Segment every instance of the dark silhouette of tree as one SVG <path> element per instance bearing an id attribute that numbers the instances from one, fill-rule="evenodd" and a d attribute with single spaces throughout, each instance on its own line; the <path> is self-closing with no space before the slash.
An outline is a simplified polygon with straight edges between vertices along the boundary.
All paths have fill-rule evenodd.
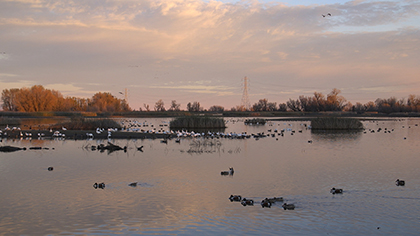
<path id="1" fill-rule="evenodd" d="M 301 108 L 300 101 L 298 100 L 288 99 L 290 100 L 286 102 L 288 103 L 286 103 L 288 108 L 291 110 L 296 112 L 297 111 L 302 111 Z"/>
<path id="2" fill-rule="evenodd" d="M 278 112 L 279 111 L 286 112 L 287 110 L 287 104 L 286 103 L 283 103 L 279 104 Z"/>
<path id="3" fill-rule="evenodd" d="M 252 106 L 253 111 L 267 111 L 269 110 L 268 105 L 268 99 L 260 99 L 259 101 Z"/>
<path id="4" fill-rule="evenodd" d="M 210 107 L 208 111 L 213 112 L 222 112 L 224 111 L 224 107 L 222 106 L 214 105 Z"/>
<path id="5" fill-rule="evenodd" d="M 195 101 L 195 103 L 194 101 L 191 105 L 190 101 L 187 105 L 187 110 L 191 112 L 198 112 L 203 111 L 203 109 L 200 105 L 200 103 Z"/>
<path id="6" fill-rule="evenodd" d="M 146 111 L 149 112 L 150 110 L 150 106 L 147 104 L 143 104 Z"/>
<path id="7" fill-rule="evenodd" d="M 157 111 L 161 112 L 166 111 L 165 106 L 164 108 L 164 103 L 162 99 L 161 99 L 157 101 L 155 105 L 154 110 Z"/>
<path id="8" fill-rule="evenodd" d="M 172 100 L 171 103 L 171 107 L 170 105 L 169 111 L 180 111 L 180 106 L 182 106 L 175 101 L 177 100 Z"/>

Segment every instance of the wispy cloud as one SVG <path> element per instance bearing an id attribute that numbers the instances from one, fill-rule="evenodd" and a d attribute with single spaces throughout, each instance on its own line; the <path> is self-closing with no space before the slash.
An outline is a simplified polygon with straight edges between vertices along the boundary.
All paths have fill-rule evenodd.
<path id="1" fill-rule="evenodd" d="M 138 104 L 154 102 L 161 98 L 179 98 L 181 103 L 203 99 L 202 103 L 228 103 L 227 108 L 240 103 L 241 95 L 241 78 L 247 76 L 251 79 L 250 94 L 251 102 L 255 102 L 265 94 L 269 100 L 280 102 L 317 90 L 326 93 L 336 86 L 345 93 L 347 88 L 361 100 L 375 100 L 377 96 L 407 96 L 413 87 L 396 88 L 402 80 L 409 82 L 416 81 L 420 66 L 420 22 L 420 3 L 416 1 L 352 1 L 331 4 L 291 5 L 272 2 L 244 1 L 226 3 L 219 1 L 183 0 L 156 1 L 152 0 L 69 1 L 26 0 L 12 1 L 5 0 L 0 3 L 0 51 L 7 51 L 7 61 L 0 53 L 0 71 L 5 75 L 16 75 L 15 79 L 66 89 L 66 93 L 88 94 L 97 91 L 110 91 L 116 93 L 124 88 L 132 88 L 130 102 Z M 362 90 L 352 90 L 354 83 L 370 88 L 377 87 L 376 92 Z M 382 83 L 392 86 L 390 90 L 380 89 Z M 332 13 L 332 17 L 321 17 L 328 12 Z M 186 85 L 185 81 L 193 81 L 199 83 Z M 207 84 L 199 84 L 200 81 L 213 81 Z M 70 80 L 74 86 L 65 86 Z M 273 86 L 264 87 L 268 83 Z"/>

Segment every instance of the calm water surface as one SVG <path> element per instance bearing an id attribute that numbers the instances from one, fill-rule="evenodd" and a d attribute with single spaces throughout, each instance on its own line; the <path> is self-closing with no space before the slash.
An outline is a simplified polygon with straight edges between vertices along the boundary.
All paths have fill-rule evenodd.
<path id="1" fill-rule="evenodd" d="M 107 142 L 103 140 L 3 140 L 0 144 L 25 147 L 38 146 L 48 147 L 50 150 L 29 150 L 10 153 L 0 153 L 0 235 L 110 235 L 114 234 L 137 235 L 365 235 L 418 235 L 420 231 L 420 128 L 418 119 L 363 121 L 367 133 L 314 133 L 304 127 L 307 122 L 274 121 L 264 126 L 244 126 L 241 119 L 228 119 L 228 128 L 225 132 L 239 132 L 255 133 L 286 129 L 285 135 L 255 139 L 182 139 L 179 144 L 172 140 L 165 144 L 157 140 L 111 140 L 116 144 L 129 147 L 127 152 L 119 151 L 109 153 L 90 150 L 89 146 Z M 263 198 L 284 196 L 286 202 L 296 204 L 296 210 L 284 210 L 278 202 L 270 208 L 262 208 L 259 203 Z M 232 193 L 254 199 L 256 205 L 243 207 L 239 202 L 230 202 L 228 198 Z M 157 127 L 168 119 L 140 119 Z M 234 166 L 235 172 L 233 176 L 221 176 L 219 171 L 226 170 Z M 345 193 L 333 195 L 328 191 L 333 187 L 343 188 Z M 95 189 L 91 186 L 96 182 L 105 182 L 105 189 Z M 405 179 L 406 186 L 395 186 L 396 178 Z M 139 182 L 137 187 L 127 186 L 132 182 Z M 143 153 L 136 149 L 143 145 Z M 54 171 L 46 170 L 53 165 Z M 385 128 L 392 133 L 384 133 Z"/>

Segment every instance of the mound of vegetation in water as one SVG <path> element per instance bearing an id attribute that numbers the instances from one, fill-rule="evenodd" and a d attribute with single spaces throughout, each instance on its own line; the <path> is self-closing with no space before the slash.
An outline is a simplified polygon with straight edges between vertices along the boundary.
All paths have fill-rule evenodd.
<path id="1" fill-rule="evenodd" d="M 180 117 L 176 118 L 170 122 L 170 129 L 219 129 L 226 128 L 223 118 L 208 117 L 196 116 L 189 116 L 185 117 Z"/>
<path id="2" fill-rule="evenodd" d="M 348 118 L 328 117 L 319 117 L 321 118 L 316 118 L 311 120 L 311 125 L 313 130 L 359 130 L 363 129 L 363 125 L 358 119 L 352 118 Z"/>
<path id="3" fill-rule="evenodd" d="M 247 119 L 244 121 L 245 125 L 264 125 L 266 124 L 266 120 L 264 119 L 259 118 L 255 118 L 253 119 Z"/>
<path id="4" fill-rule="evenodd" d="M 120 124 L 114 120 L 110 119 L 97 119 L 78 117 L 74 117 L 68 122 L 59 123 L 50 128 L 56 129 L 60 129 L 64 127 L 69 130 L 94 130 L 98 128 L 105 129 L 112 128 L 116 128 L 120 129 L 122 128 Z"/>

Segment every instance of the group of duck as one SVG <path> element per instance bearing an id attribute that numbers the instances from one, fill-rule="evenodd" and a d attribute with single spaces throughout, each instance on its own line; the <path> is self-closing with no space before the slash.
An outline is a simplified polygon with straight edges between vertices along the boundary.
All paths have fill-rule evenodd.
<path id="1" fill-rule="evenodd" d="M 105 183 L 103 182 L 101 183 L 94 183 L 93 186 L 95 189 L 104 189 L 105 187 Z M 128 185 L 128 186 L 133 187 L 137 187 L 138 183 L 139 182 L 133 182 L 129 184 Z"/>
<path id="2" fill-rule="evenodd" d="M 254 200 L 252 199 L 243 198 L 239 195 L 230 195 L 229 200 L 232 202 L 239 202 L 244 206 L 253 206 L 254 204 Z M 283 197 L 275 197 L 271 198 L 266 198 L 262 200 L 260 204 L 261 204 L 262 208 L 268 207 L 266 208 L 271 208 L 272 204 L 276 203 L 277 202 L 284 202 L 284 201 Z M 283 203 L 282 206 L 284 210 L 294 210 L 296 205 L 288 203 Z"/>

